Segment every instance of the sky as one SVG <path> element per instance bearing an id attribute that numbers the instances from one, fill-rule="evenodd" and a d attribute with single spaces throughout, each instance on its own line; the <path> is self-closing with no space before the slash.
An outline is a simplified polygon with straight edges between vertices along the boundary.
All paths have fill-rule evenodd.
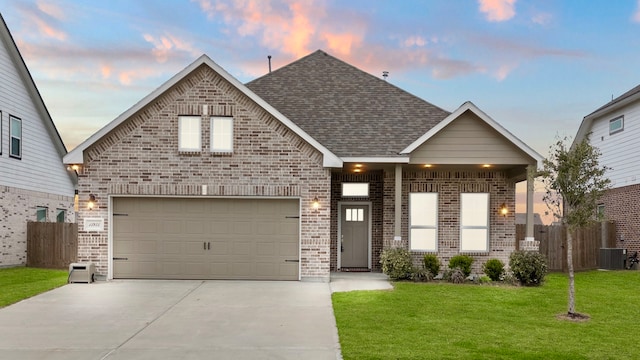
<path id="1" fill-rule="evenodd" d="M 640 83 L 640 0 L 421 0 L 307 0 L 0 0 L 0 9 L 63 140 L 69 151 L 205 53 L 243 84 L 268 72 L 268 55 L 272 55 L 272 68 L 276 69 L 320 49 L 376 76 L 389 71 L 387 81 L 446 110 L 453 111 L 466 101 L 471 101 L 509 131 L 546 158 L 551 144 L 559 137 L 574 136 L 583 117 Z"/>

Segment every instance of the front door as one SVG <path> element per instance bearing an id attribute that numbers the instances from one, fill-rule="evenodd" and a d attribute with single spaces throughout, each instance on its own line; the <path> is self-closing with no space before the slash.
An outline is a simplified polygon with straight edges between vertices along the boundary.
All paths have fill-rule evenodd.
<path id="1" fill-rule="evenodd" d="M 341 205 L 341 236 L 340 240 L 341 264 L 341 268 L 368 268 L 368 260 L 369 256 L 368 252 L 369 230 L 369 205 Z"/>

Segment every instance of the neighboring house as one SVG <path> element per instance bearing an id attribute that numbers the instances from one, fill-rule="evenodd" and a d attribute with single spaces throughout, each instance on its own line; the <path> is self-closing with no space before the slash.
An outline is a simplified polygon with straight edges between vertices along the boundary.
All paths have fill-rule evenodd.
<path id="1" fill-rule="evenodd" d="M 75 175 L 67 171 L 61 159 L 66 153 L 66 149 L 45 106 L 41 97 L 1 14 L 0 17 L 0 103 L 0 267 L 26 264 L 26 233 L 28 221 L 71 222 L 75 221 L 73 205 Z"/>
<path id="2" fill-rule="evenodd" d="M 454 254 L 472 254 L 476 259 L 476 271 L 489 257 L 506 260 L 515 247 L 515 183 L 526 179 L 542 158 L 469 101 L 450 113 L 335 58 L 319 51 L 244 85 L 204 55 L 69 153 L 64 160 L 67 165 L 80 165 L 79 260 L 96 262 L 99 273 L 110 278 L 236 279 L 328 280 L 331 270 L 378 270 L 381 250 L 401 246 L 411 249 L 417 264 L 425 253 L 435 253 L 446 263 Z M 533 213 L 530 209 L 526 245 L 533 242 Z M 526 204 L 532 210 L 532 191 Z"/>
<path id="3" fill-rule="evenodd" d="M 634 251 L 640 251 L 640 163 L 638 159 L 638 153 L 640 149 L 640 84 L 632 89 L 604 105 L 585 117 L 582 122 L 573 143 L 580 141 L 590 134 L 590 143 L 601 151 L 600 164 L 609 168 L 606 174 L 611 181 L 611 189 L 607 191 L 594 213 L 598 211 L 604 214 L 605 219 L 616 221 L 617 238 L 617 247 L 624 248 Z"/>

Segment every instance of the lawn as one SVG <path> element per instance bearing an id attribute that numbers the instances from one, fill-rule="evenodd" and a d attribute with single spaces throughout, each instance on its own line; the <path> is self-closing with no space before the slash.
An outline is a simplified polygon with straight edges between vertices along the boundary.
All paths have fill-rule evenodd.
<path id="1" fill-rule="evenodd" d="M 8 268 L 0 269 L 0 308 L 4 307 L 22 300 L 61 286 L 67 283 L 68 272 L 64 270 L 56 270 L 32 268 L 20 267 Z"/>
<path id="2" fill-rule="evenodd" d="M 576 311 L 592 316 L 589 321 L 581 323 L 558 320 L 555 315 L 566 313 L 568 280 L 565 274 L 549 274 L 543 286 L 530 288 L 483 285 L 457 285 L 446 283 L 395 283 L 394 291 L 359 291 L 333 294 L 333 304 L 344 359 L 611 359 L 633 357 L 636 351 L 640 329 L 640 271 L 592 271 L 576 274 Z"/>

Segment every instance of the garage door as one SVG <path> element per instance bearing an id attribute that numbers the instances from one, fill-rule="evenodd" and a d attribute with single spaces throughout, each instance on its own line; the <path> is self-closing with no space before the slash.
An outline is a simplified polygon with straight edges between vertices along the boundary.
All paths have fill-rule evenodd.
<path id="1" fill-rule="evenodd" d="M 299 242 L 299 209 L 298 200 L 284 199 L 199 199 L 177 198 L 113 198 L 113 278 L 178 279 L 237 279 L 298 280 Z"/>

